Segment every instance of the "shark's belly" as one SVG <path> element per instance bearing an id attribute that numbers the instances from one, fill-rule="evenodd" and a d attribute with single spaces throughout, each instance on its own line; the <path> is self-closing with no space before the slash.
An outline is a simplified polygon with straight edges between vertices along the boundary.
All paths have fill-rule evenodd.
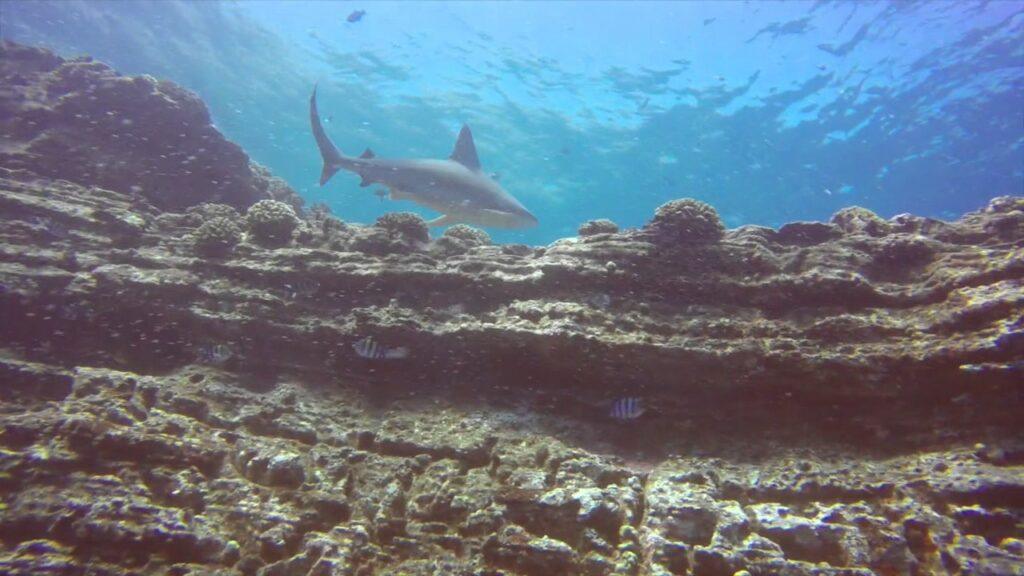
<path id="1" fill-rule="evenodd" d="M 470 215 L 481 210 L 495 209 L 493 202 L 470 184 L 456 178 L 445 178 L 429 173 L 410 174 L 396 181 L 387 184 L 394 199 L 406 199 L 436 211 L 450 215 Z"/>

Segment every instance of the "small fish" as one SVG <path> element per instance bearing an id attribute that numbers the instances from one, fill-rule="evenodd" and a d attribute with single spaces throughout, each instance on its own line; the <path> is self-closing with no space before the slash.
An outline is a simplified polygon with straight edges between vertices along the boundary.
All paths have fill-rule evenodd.
<path id="1" fill-rule="evenodd" d="M 314 280 L 306 278 L 302 278 L 284 285 L 286 294 L 290 299 L 294 299 L 299 296 L 310 297 L 316 294 L 320 287 L 318 282 Z"/>
<path id="2" fill-rule="evenodd" d="M 408 348 L 404 347 L 388 348 L 381 345 L 371 337 L 366 337 L 352 344 L 353 349 L 360 357 L 374 360 L 381 359 L 402 359 L 407 357 L 409 353 Z"/>
<path id="3" fill-rule="evenodd" d="M 379 197 L 381 202 L 389 195 L 388 190 L 384 188 L 376 188 L 373 192 L 373 194 Z"/>
<path id="4" fill-rule="evenodd" d="M 28 220 L 30 226 L 40 232 L 44 233 L 52 239 L 65 239 L 69 237 L 69 233 L 66 227 L 56 222 L 49 218 L 36 216 Z"/>
<path id="5" fill-rule="evenodd" d="M 464 314 L 466 311 L 466 306 L 461 303 L 457 303 L 447 307 L 442 310 L 445 312 L 453 315 Z"/>
<path id="6" fill-rule="evenodd" d="M 641 398 L 635 397 L 624 397 L 613 401 L 609 414 L 614 419 L 622 421 L 635 420 L 644 414 L 646 409 Z"/>
<path id="7" fill-rule="evenodd" d="M 72 321 L 82 319 L 90 319 L 93 315 L 92 313 L 85 305 L 77 303 L 72 303 L 58 307 L 56 316 L 62 320 Z"/>
<path id="8" fill-rule="evenodd" d="M 231 348 L 224 344 L 207 344 L 199 347 L 198 352 L 198 358 L 202 363 L 214 365 L 221 365 L 227 362 L 233 355 Z"/>
<path id="9" fill-rule="evenodd" d="M 351 23 L 355 23 L 360 21 L 365 16 L 366 12 L 365 10 L 356 10 L 349 14 L 347 18 L 347 22 Z"/>

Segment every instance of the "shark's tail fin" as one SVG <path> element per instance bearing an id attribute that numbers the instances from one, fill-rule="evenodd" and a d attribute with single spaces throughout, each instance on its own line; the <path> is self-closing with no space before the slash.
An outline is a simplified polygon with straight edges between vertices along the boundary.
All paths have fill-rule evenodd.
<path id="1" fill-rule="evenodd" d="M 323 160 L 323 167 L 319 183 L 322 186 L 340 169 L 344 166 L 346 157 L 336 148 L 324 131 L 318 111 L 316 98 L 317 90 L 315 85 L 310 102 L 310 119 L 313 133 Z"/>

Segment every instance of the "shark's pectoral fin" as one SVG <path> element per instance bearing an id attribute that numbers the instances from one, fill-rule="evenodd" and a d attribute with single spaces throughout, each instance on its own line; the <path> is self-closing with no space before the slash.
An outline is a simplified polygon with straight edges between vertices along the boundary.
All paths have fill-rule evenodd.
<path id="1" fill-rule="evenodd" d="M 431 220 L 427 222 L 427 225 L 431 227 L 444 226 L 457 223 L 458 219 L 450 215 L 443 215 L 439 217 Z"/>
<path id="2" fill-rule="evenodd" d="M 361 177 L 360 187 L 367 187 L 373 184 L 375 182 L 366 176 L 364 175 L 360 175 Z"/>

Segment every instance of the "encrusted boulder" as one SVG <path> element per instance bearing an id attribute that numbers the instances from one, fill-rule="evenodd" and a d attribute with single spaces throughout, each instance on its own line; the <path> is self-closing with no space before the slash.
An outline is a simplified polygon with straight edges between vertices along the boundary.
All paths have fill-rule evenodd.
<path id="1" fill-rule="evenodd" d="M 803 246 L 812 246 L 840 237 L 841 231 L 836 225 L 817 222 L 792 222 L 782 226 L 774 236 L 774 240 L 781 243 Z"/>
<path id="2" fill-rule="evenodd" d="M 410 212 L 392 212 L 380 216 L 374 225 L 386 231 L 390 237 L 408 244 L 426 243 L 430 239 L 427 224 L 420 215 Z"/>
<path id="3" fill-rule="evenodd" d="M 933 260 L 936 250 L 934 242 L 923 236 L 902 234 L 891 234 L 879 240 L 876 244 L 872 245 L 872 262 L 876 268 L 883 268 L 907 270 L 917 269 Z"/>
<path id="4" fill-rule="evenodd" d="M 233 207 L 225 204 L 204 202 L 196 206 L 191 207 L 185 212 L 188 216 L 188 222 L 195 226 L 198 226 L 205 222 L 214 218 L 225 218 L 236 222 L 240 221 L 241 217 L 238 211 Z"/>
<path id="5" fill-rule="evenodd" d="M 238 453 L 235 459 L 235 465 L 244 476 L 255 482 L 267 485 L 288 488 L 297 488 L 306 480 L 305 466 L 302 457 L 296 453 L 284 452 L 275 454 L 263 453 L 255 449 L 249 448 Z"/>
<path id="6" fill-rule="evenodd" d="M 578 559 L 576 552 L 564 542 L 548 537 L 535 538 L 527 534 L 523 529 L 516 526 L 507 526 L 497 535 L 492 537 L 485 542 L 482 549 L 483 557 L 490 563 L 508 568 L 529 576 L 548 576 L 556 574 L 572 574 L 577 571 L 576 566 Z"/>
<path id="7" fill-rule="evenodd" d="M 274 200 L 263 200 L 251 206 L 246 213 L 246 221 L 250 232 L 257 242 L 273 245 L 287 244 L 291 240 L 291 235 L 300 222 L 293 209 L 290 205 Z"/>
<path id="8" fill-rule="evenodd" d="M 241 241 L 242 235 L 241 229 L 233 219 L 217 216 L 204 221 L 192 234 L 192 241 L 193 247 L 197 254 L 203 256 L 221 256 L 228 253 Z"/>
<path id="9" fill-rule="evenodd" d="M 588 221 L 580 225 L 578 229 L 578 235 L 582 237 L 592 236 L 600 234 L 613 234 L 619 232 L 619 227 L 613 221 L 606 219 L 598 219 Z"/>
<path id="10" fill-rule="evenodd" d="M 860 207 L 852 206 L 836 212 L 829 221 L 848 234 L 858 233 L 876 237 L 884 236 L 891 232 L 891 224 L 870 210 Z"/>
<path id="11" fill-rule="evenodd" d="M 490 236 L 483 230 L 463 224 L 455 224 L 444 231 L 443 237 L 453 238 L 472 246 L 488 245 L 492 242 Z"/>
<path id="12" fill-rule="evenodd" d="M 659 243 L 683 246 L 717 242 L 724 235 L 724 227 L 716 210 L 708 204 L 698 200 L 687 198 L 668 202 L 658 207 L 653 218 L 646 227 Z"/>
<path id="13" fill-rule="evenodd" d="M 143 197 L 160 209 L 180 210 L 203 202 L 218 201 L 242 209 L 261 199 L 270 197 L 270 187 L 280 196 L 291 190 L 282 182 L 269 185 L 266 174 L 259 171 L 239 146 L 225 139 L 212 123 L 206 106 L 195 94 L 171 82 L 147 76 L 122 76 L 104 64 L 87 57 L 63 59 L 45 50 L 5 41 L 0 45 L 0 84 L 7 88 L 0 96 L 0 131 L 11 144 L 0 151 L 0 166 L 23 170 L 48 178 L 61 179 Z"/>
<path id="14" fill-rule="evenodd" d="M 492 243 L 490 236 L 482 230 L 463 224 L 457 224 L 446 229 L 442 236 L 436 240 L 433 245 L 435 249 L 446 255 L 464 253 L 475 247 L 489 245 Z"/>

